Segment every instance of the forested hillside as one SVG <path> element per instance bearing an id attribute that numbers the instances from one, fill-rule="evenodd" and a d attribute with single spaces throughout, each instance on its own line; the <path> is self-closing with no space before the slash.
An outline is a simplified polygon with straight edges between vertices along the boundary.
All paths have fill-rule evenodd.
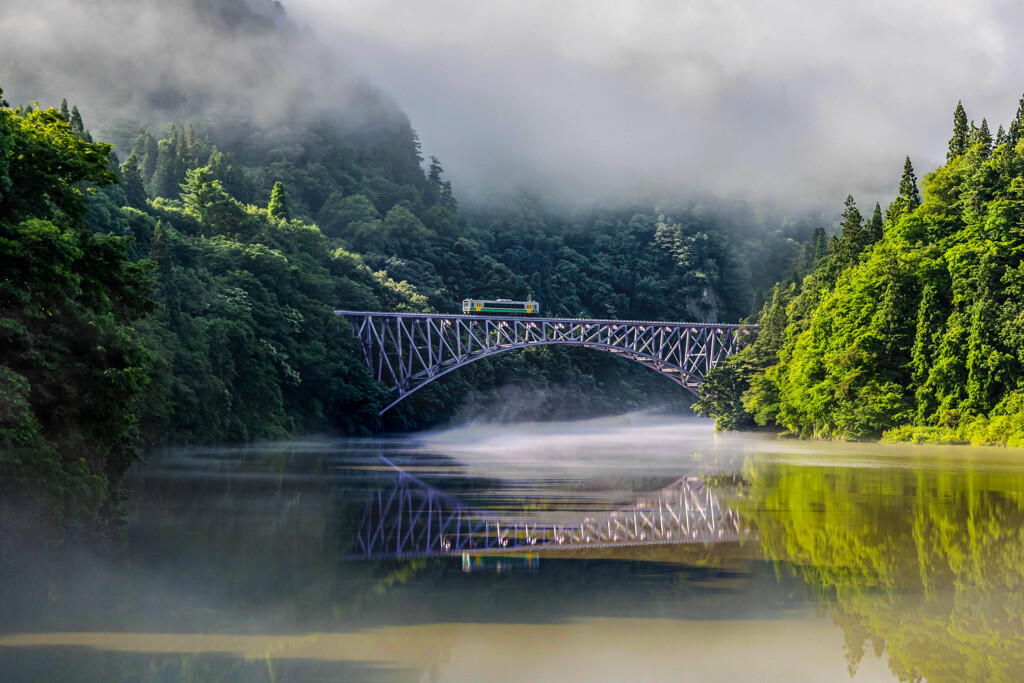
<path id="1" fill-rule="evenodd" d="M 82 184 L 105 185 L 116 179 L 108 169 L 109 144 L 92 143 L 75 134 L 58 110 L 23 112 L 8 110 L 0 89 L 0 297 L 0 531 L 0 562 L 5 558 L 4 541 L 31 523 L 41 509 L 58 537 L 67 529 L 104 534 L 121 499 L 121 481 L 130 464 L 137 458 L 133 407 L 148 379 L 151 358 L 144 335 L 135 325 L 152 309 L 147 263 L 134 263 L 126 257 L 129 238 L 91 233 L 81 227 L 89 203 L 79 188 Z"/>
<path id="2" fill-rule="evenodd" d="M 851 197 L 847 202 L 840 236 L 832 240 L 804 277 L 778 284 L 760 316 L 761 332 L 756 343 L 721 368 L 709 384 L 698 408 L 715 417 L 722 428 L 775 427 L 806 437 L 1021 444 L 1024 431 L 1024 223 L 1024 99 L 1012 123 L 993 136 L 985 119 L 977 127 L 958 104 L 946 164 L 924 176 L 922 198 L 908 158 L 897 197 L 883 218 L 879 209 L 866 222 Z"/>
<path id="3" fill-rule="evenodd" d="M 525 192 L 464 215 L 437 159 L 424 160 L 410 121 L 367 85 L 358 82 L 333 99 L 323 90 L 324 57 L 313 58 L 307 82 L 291 48 L 318 54 L 278 10 L 268 17 L 235 0 L 185 2 L 205 35 L 212 32 L 243 55 L 255 49 L 269 81 L 290 89 L 263 102 L 247 89 L 235 99 L 203 82 L 182 81 L 144 53 L 138 59 L 154 68 L 157 82 L 110 90 L 106 115 L 103 94 L 92 95 L 88 109 L 106 121 L 95 131 L 74 101 L 34 101 L 26 59 L 12 71 L 21 105 L 0 107 L 0 256 L 5 264 L 0 303 L 0 514 L 43 509 L 57 530 L 114 533 L 123 475 L 145 445 L 247 441 L 329 431 L 344 433 L 417 428 L 456 418 L 553 419 L 602 414 L 664 404 L 683 408 L 690 402 L 678 387 L 644 368 L 607 354 L 548 347 L 482 360 L 433 384 L 378 419 L 385 393 L 364 368 L 349 326 L 331 313 L 335 308 L 456 312 L 463 297 L 534 297 L 547 315 L 733 321 L 747 315 L 765 287 L 784 276 L 811 227 L 763 207 L 717 200 L 572 211 L 556 210 Z M 185 61 L 227 54 L 222 49 L 183 55 Z M 112 55 L 110 69 L 139 78 Z M 85 74 L 77 92 L 99 75 Z"/>

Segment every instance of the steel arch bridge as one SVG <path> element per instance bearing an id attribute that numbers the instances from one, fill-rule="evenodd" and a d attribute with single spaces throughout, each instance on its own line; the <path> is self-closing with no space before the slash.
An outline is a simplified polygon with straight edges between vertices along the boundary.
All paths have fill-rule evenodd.
<path id="1" fill-rule="evenodd" d="M 382 414 L 419 389 L 445 374 L 474 361 L 506 351 L 545 345 L 568 345 L 608 352 L 633 360 L 666 376 L 696 395 L 705 375 L 725 358 L 741 349 L 756 332 L 758 326 L 702 323 L 606 320 L 375 312 L 335 310 L 335 314 L 348 319 L 361 346 L 365 364 L 372 370 L 374 378 L 388 385 L 394 399 L 382 410 Z"/>
<path id="2" fill-rule="evenodd" d="M 705 544 L 744 541 L 754 536 L 733 499 L 710 490 L 699 477 L 684 477 L 665 488 L 642 495 L 629 505 L 615 510 L 556 521 L 519 518 L 475 509 L 451 495 L 435 489 L 413 475 L 396 468 L 396 474 L 389 484 L 374 493 L 365 506 L 349 557 L 375 560 L 473 554 L 677 544 Z"/>

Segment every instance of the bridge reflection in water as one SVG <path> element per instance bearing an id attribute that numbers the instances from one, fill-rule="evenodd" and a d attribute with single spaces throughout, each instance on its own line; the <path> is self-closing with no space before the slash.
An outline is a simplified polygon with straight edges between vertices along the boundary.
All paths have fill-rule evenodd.
<path id="1" fill-rule="evenodd" d="M 438 490 L 409 473 L 397 468 L 391 486 L 378 490 L 366 505 L 353 544 L 353 556 L 369 559 L 389 559 L 456 555 L 468 553 L 496 553 L 673 544 L 702 544 L 743 541 L 751 536 L 750 530 L 739 513 L 732 497 L 714 492 L 699 477 L 683 477 L 668 487 L 638 497 L 633 504 L 601 514 L 557 521 L 534 521 L 526 516 L 505 515 L 481 510 L 465 504 L 456 497 Z"/>

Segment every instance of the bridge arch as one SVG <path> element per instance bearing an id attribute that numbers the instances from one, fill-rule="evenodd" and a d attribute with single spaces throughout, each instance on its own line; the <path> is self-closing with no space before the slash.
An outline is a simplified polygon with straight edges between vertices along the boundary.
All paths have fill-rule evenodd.
<path id="1" fill-rule="evenodd" d="M 478 360 L 508 351 L 548 345 L 574 346 L 612 353 L 649 367 L 696 394 L 705 374 L 723 359 L 738 350 L 756 330 L 756 326 L 718 324 L 545 318 L 539 319 L 510 317 L 334 311 L 349 320 L 362 349 L 364 360 L 376 379 L 387 384 L 394 399 L 382 410 L 381 415 L 424 386 L 456 369 Z"/>
<path id="2" fill-rule="evenodd" d="M 696 395 L 695 389 L 659 368 L 659 365 L 669 365 L 652 356 L 645 354 L 631 354 L 616 347 L 600 344 L 579 343 L 553 340 L 501 347 L 487 353 L 474 354 L 459 363 L 440 370 L 432 375 L 422 378 L 410 378 L 410 385 L 408 389 L 379 412 L 384 413 L 417 391 L 444 375 L 477 361 L 508 351 L 519 350 L 551 345 L 571 346 L 607 352 L 635 361 L 668 377 Z M 695 385 L 699 385 L 701 378 L 695 376 L 683 369 L 671 365 L 671 369 L 692 381 Z"/>
<path id="3" fill-rule="evenodd" d="M 453 495 L 440 491 L 382 456 L 381 461 L 389 467 L 376 471 L 382 486 L 366 501 L 349 558 L 382 559 L 448 556 L 463 554 L 497 554 L 513 552 L 675 544 L 701 544 L 742 541 L 750 537 L 749 522 L 742 517 L 733 495 L 713 490 L 699 477 L 683 477 L 663 488 L 639 495 L 628 505 L 597 513 L 591 512 L 581 519 L 552 521 L 474 508 Z"/>

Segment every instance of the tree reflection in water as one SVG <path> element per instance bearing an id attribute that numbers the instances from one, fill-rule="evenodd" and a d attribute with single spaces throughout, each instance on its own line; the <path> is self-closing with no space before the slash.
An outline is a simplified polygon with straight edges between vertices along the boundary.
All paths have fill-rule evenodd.
<path id="1" fill-rule="evenodd" d="M 755 523 L 766 558 L 775 562 L 777 571 L 800 574 L 845 633 L 849 671 L 853 676 L 868 647 L 879 655 L 887 649 L 891 671 L 902 681 L 1020 681 L 1024 659 L 1024 472 L 959 463 L 955 465 L 920 460 L 907 468 L 817 465 L 751 460 L 745 466 L 745 476 L 750 485 L 745 514 Z"/>
<path id="2" fill-rule="evenodd" d="M 840 630 L 822 627 L 816 606 L 842 629 L 849 672 L 860 680 L 890 675 L 868 652 L 881 656 L 900 681 L 1018 681 L 1024 647 L 1024 460 L 1000 460 L 1002 451 L 902 449 L 836 444 L 794 445 L 803 455 L 779 455 L 780 442 L 745 439 L 647 461 L 627 452 L 604 470 L 594 464 L 549 472 L 507 466 L 525 478 L 471 474 L 453 458 L 370 440 L 335 448 L 319 443 L 210 451 L 192 449 L 155 458 L 135 477 L 126 557 L 102 557 L 69 551 L 56 563 L 24 561 L 0 583 L 0 680 L 417 680 L 470 663 L 465 641 L 522 664 L 549 645 L 580 637 L 588 656 L 612 664 L 632 649 L 645 655 L 633 679 L 663 680 L 656 665 L 675 672 L 707 648 L 718 648 L 709 663 L 712 680 L 747 680 L 771 667 L 804 680 L 832 680 L 843 671 Z M 385 559 L 351 557 L 370 502 L 385 500 L 401 481 L 414 478 L 436 497 L 496 518 L 565 524 L 622 514 L 661 519 L 659 502 L 679 476 L 739 515 L 745 535 L 706 543 L 660 542 L 655 536 L 622 545 L 586 542 L 567 549 L 543 548 L 530 571 L 466 571 L 460 552 Z M 419 501 L 410 488 L 402 501 Z M 497 554 L 479 563 L 504 561 Z"/>

